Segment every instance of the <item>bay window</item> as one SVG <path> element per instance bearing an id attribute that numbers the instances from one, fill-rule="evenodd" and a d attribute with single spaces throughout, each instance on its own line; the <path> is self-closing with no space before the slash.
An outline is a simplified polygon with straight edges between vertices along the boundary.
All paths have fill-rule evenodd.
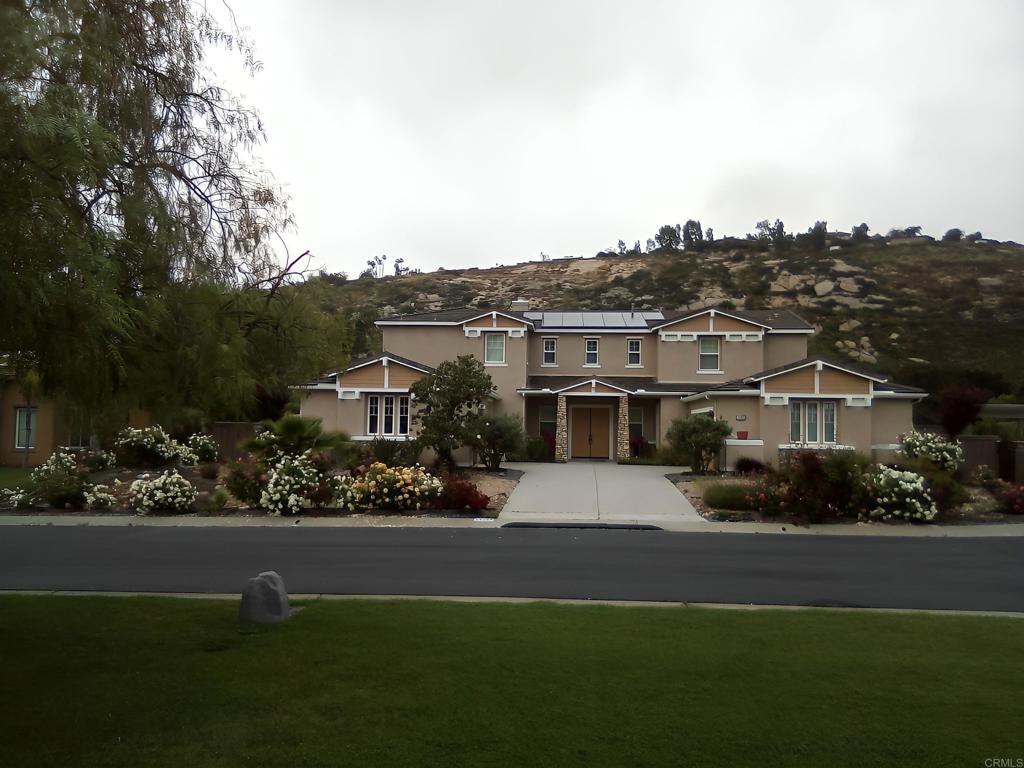
<path id="1" fill-rule="evenodd" d="M 789 405 L 790 413 L 790 443 L 805 443 L 812 444 L 833 443 L 837 442 L 837 401 L 799 400 L 791 400 Z"/>

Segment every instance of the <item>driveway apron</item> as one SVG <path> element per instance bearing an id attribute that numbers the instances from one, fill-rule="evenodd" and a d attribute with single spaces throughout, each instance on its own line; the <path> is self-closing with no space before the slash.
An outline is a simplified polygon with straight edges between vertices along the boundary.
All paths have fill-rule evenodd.
<path id="1" fill-rule="evenodd" d="M 499 517 L 499 522 L 542 522 L 587 521 L 610 523 L 648 523 L 656 525 L 660 522 L 675 521 L 702 522 L 702 518 L 684 496 L 665 478 L 666 474 L 679 469 L 670 467 L 623 465 L 605 461 L 578 461 L 562 464 L 536 463 L 509 464 L 514 468 L 522 470 L 524 474 Z"/>

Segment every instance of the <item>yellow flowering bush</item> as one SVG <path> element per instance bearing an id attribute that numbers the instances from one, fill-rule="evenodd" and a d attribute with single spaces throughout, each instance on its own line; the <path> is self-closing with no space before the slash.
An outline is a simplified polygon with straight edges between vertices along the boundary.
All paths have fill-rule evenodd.
<path id="1" fill-rule="evenodd" d="M 428 508 L 441 492 L 442 482 L 418 465 L 392 467 L 379 462 L 370 465 L 369 469 L 360 477 L 349 476 L 337 478 L 333 485 L 336 504 L 341 508 L 351 511 L 358 509 L 418 510 Z"/>

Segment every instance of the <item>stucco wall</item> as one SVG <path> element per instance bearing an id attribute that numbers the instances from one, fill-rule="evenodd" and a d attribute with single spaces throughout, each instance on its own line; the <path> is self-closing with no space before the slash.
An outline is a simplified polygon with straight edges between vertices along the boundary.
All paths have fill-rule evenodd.
<path id="1" fill-rule="evenodd" d="M 764 357 L 762 370 L 769 370 L 796 362 L 807 357 L 808 336 L 804 334 L 765 334 L 764 339 Z"/>
<path id="2" fill-rule="evenodd" d="M 37 416 L 34 440 L 36 448 L 28 450 L 28 466 L 35 466 L 45 461 L 62 442 L 66 442 L 67 431 L 60 414 L 60 409 L 54 401 L 45 399 L 38 399 L 33 402 Z M 16 428 L 16 408 L 26 406 L 27 402 L 20 387 L 14 382 L 6 382 L 0 390 L 0 464 L 18 466 L 22 463 L 25 451 L 15 448 Z"/>
<path id="3" fill-rule="evenodd" d="M 713 400 L 716 418 L 723 420 L 732 428 L 734 438 L 739 431 L 748 431 L 748 439 L 760 439 L 760 423 L 761 401 L 756 397 L 720 397 Z M 744 420 L 738 421 L 736 416 L 745 416 Z"/>
<path id="4" fill-rule="evenodd" d="M 623 334 L 563 334 L 538 332 L 529 334 L 529 374 L 534 375 L 623 376 L 656 376 L 659 341 L 657 335 L 645 333 L 634 336 Z M 627 343 L 628 338 L 641 338 L 641 356 L 642 368 L 626 367 Z M 584 367 L 586 338 L 599 338 L 599 367 Z M 557 367 L 543 366 L 543 340 L 546 336 L 557 338 L 556 353 Z"/>
<path id="5" fill-rule="evenodd" d="M 301 391 L 300 398 L 300 414 L 305 417 L 321 419 L 323 428 L 330 431 L 343 430 L 351 434 L 351 430 L 339 425 L 338 398 L 335 390 L 312 390 L 310 391 Z"/>
<path id="6" fill-rule="evenodd" d="M 888 400 L 875 397 L 871 408 L 872 422 L 872 433 L 871 437 L 873 445 L 898 443 L 899 435 L 912 431 L 913 427 L 912 411 L 913 407 L 911 400 Z"/>
<path id="7" fill-rule="evenodd" d="M 763 353 L 761 343 L 750 341 L 727 341 L 722 337 L 720 343 L 720 366 L 721 374 L 698 373 L 698 341 L 662 341 L 658 341 L 658 380 L 666 382 L 685 382 L 720 383 L 756 373 L 763 370 Z"/>

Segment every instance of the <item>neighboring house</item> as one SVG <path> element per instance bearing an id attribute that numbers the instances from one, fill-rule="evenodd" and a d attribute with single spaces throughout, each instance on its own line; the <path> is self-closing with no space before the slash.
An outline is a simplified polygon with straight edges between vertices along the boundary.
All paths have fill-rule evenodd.
<path id="1" fill-rule="evenodd" d="M 405 440 L 410 432 L 410 385 L 442 361 L 470 353 L 482 361 L 497 387 L 490 411 L 520 416 L 529 435 L 545 437 L 553 445 L 556 460 L 609 459 L 631 455 L 631 442 L 662 443 L 673 419 L 703 412 L 727 421 L 734 431 L 727 444 L 723 465 L 730 469 L 741 456 L 775 464 L 781 453 L 798 449 L 854 449 L 881 459 L 890 455 L 900 434 L 912 429 L 912 404 L 927 395 L 921 390 L 889 383 L 885 378 L 841 363 L 807 356 L 807 341 L 815 330 L 790 310 L 707 309 L 684 312 L 638 311 L 540 311 L 518 300 L 510 310 L 459 309 L 392 317 L 378 321 L 385 351 L 303 386 L 302 414 L 322 417 L 327 428 L 344 430 L 360 441 L 379 436 Z"/>
<path id="2" fill-rule="evenodd" d="M 0 368 L 0 466 L 36 466 L 42 463 L 59 447 L 82 449 L 98 446 L 92 427 L 88 420 L 75 418 L 71 411 L 58 401 L 41 397 L 28 401 L 19 385 Z M 133 411 L 125 421 L 131 426 L 147 426 L 150 420 L 146 414 Z"/>

